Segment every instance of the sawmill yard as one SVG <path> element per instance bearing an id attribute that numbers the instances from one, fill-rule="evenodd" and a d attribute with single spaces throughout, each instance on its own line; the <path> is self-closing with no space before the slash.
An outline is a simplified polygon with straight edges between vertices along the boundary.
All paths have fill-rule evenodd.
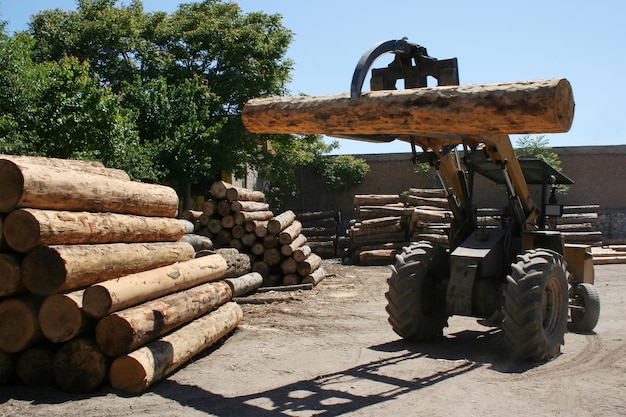
<path id="1" fill-rule="evenodd" d="M 69 394 L 54 388 L 36 388 L 18 384 L 4 386 L 0 392 L 0 416 L 201 416 L 310 416 L 314 415 L 395 416 L 545 415 L 616 416 L 626 415 L 626 400 L 623 395 L 626 385 L 626 341 L 625 264 L 596 265 L 596 284 L 602 303 L 600 320 L 593 334 L 566 333 L 561 355 L 545 364 L 520 364 L 510 361 L 502 344 L 500 331 L 472 318 L 452 317 L 442 339 L 428 343 L 412 344 L 402 341 L 387 323 L 384 296 L 389 269 L 383 266 L 345 266 L 334 260 L 324 260 L 327 278 L 311 290 L 264 292 L 240 300 L 244 317 L 238 328 L 220 344 L 138 395 L 123 394 L 107 385 L 90 394 Z"/>

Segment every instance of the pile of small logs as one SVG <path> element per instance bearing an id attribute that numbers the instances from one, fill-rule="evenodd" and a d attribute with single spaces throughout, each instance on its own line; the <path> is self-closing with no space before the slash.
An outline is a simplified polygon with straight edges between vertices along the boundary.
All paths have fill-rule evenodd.
<path id="1" fill-rule="evenodd" d="M 298 214 L 296 219 L 302 223 L 302 233 L 307 237 L 308 243 L 314 253 L 325 259 L 335 258 L 337 255 L 337 235 L 338 213 L 334 211 L 317 211 L 315 212 L 306 212 Z"/>
<path id="2" fill-rule="evenodd" d="M 409 225 L 409 231 L 412 237 L 411 241 L 417 241 L 426 240 L 448 247 L 448 236 L 452 214 L 450 210 L 444 189 L 424 189 L 410 188 L 408 195 L 407 206 L 412 208 L 411 218 Z"/>
<path id="3" fill-rule="evenodd" d="M 0 383 L 10 382 L 15 373 L 24 384 L 36 386 L 58 385 L 64 391 L 90 393 L 108 380 L 114 388 L 129 392 L 139 392 L 171 373 L 190 359 L 232 331 L 242 319 L 241 308 L 230 299 L 259 287 L 263 278 L 252 272 L 238 278 L 224 278 L 230 268 L 224 256 L 214 254 L 198 257 L 190 244 L 179 240 L 185 233 L 184 224 L 176 216 L 180 199 L 170 187 L 131 181 L 125 173 L 96 164 L 77 161 L 1 156 L 0 161 L 0 211 L 2 215 L 2 252 L 0 256 Z"/>
<path id="4" fill-rule="evenodd" d="M 205 246 L 212 244 L 217 248 L 234 248 L 250 257 L 252 271 L 259 273 L 263 278 L 263 287 L 274 286 L 308 284 L 317 285 L 325 276 L 321 257 L 314 252 L 303 232 L 302 224 L 291 209 L 277 215 L 270 210 L 263 192 L 239 187 L 223 181 L 216 181 L 210 187 L 211 198 L 204 202 L 201 211 L 187 211 L 184 216 L 193 222 L 195 239 L 202 241 L 201 235 L 205 237 Z"/>
<path id="5" fill-rule="evenodd" d="M 557 230 L 561 231 L 566 243 L 573 243 L 586 244 L 595 247 L 602 247 L 602 232 L 598 230 L 599 205 L 581 205 L 575 206 L 571 205 L 563 207 L 563 215 L 557 219 Z"/>

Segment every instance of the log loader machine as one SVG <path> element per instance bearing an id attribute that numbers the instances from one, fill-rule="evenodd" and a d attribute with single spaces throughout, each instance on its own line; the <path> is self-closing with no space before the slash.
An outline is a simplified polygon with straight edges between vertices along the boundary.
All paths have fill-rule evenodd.
<path id="1" fill-rule="evenodd" d="M 396 257 L 388 283 L 386 310 L 393 330 L 403 338 L 412 341 L 425 341 L 442 336 L 449 316 L 458 315 L 488 319 L 501 325 L 507 350 L 517 359 L 540 362 L 552 359 L 559 354 L 568 325 L 576 331 L 591 332 L 598 322 L 600 309 L 599 295 L 594 286 L 594 275 L 590 247 L 586 245 L 565 244 L 563 236 L 554 226 L 554 219 L 563 209 L 548 197 L 549 191 L 559 184 L 572 184 L 572 180 L 541 159 L 518 159 L 508 135 L 500 132 L 484 134 L 397 134 L 398 129 L 391 125 L 388 132 L 373 134 L 332 134 L 338 137 L 374 142 L 389 142 L 397 139 L 410 143 L 414 162 L 430 164 L 438 175 L 453 213 L 447 246 L 426 241 L 415 242 L 404 248 Z M 359 60 L 353 75 L 349 97 L 356 102 L 362 94 L 363 83 L 370 73 L 370 90 L 395 90 L 399 80 L 403 80 L 405 90 L 427 87 L 428 78 L 437 80 L 437 87 L 459 85 L 457 58 L 438 60 L 428 55 L 426 48 L 404 39 L 375 44 Z M 481 175 L 506 189 L 507 204 L 500 216 L 498 227 L 481 225 L 477 218 L 474 184 L 476 175 Z M 387 67 L 370 69 L 375 60 L 388 52 L 396 56 Z M 531 198 L 529 184 L 538 184 L 541 189 L 541 205 L 536 205 Z"/>

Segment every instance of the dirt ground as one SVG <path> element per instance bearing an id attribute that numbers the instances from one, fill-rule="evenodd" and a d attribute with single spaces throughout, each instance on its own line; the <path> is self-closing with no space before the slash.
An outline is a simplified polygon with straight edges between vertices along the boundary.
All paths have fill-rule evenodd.
<path id="1" fill-rule="evenodd" d="M 88 395 L 71 395 L 53 388 L 37 389 L 18 385 L 0 388 L 0 416 L 192 416 L 398 416 L 482 416 L 486 415 L 565 416 L 626 416 L 626 265 L 596 265 L 596 284 L 601 296 L 601 318 L 594 335 L 567 333 L 561 356 L 548 363 L 536 365 L 511 363 L 502 347 L 501 332 L 496 328 L 486 327 L 471 318 L 451 317 L 443 339 L 432 343 L 410 344 L 403 341 L 390 329 L 384 307 L 388 267 L 343 266 L 334 261 L 325 261 L 329 277 L 311 291 L 266 294 L 270 304 L 243 304 L 244 320 L 238 329 L 222 344 L 138 396 L 124 395 L 107 387 Z"/>

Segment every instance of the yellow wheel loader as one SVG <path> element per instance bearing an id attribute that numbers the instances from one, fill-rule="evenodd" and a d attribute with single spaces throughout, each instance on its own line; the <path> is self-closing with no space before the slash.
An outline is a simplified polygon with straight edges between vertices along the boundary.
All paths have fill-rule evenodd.
<path id="1" fill-rule="evenodd" d="M 573 184 L 569 178 L 541 159 L 517 159 L 508 134 L 567 132 L 573 119 L 573 96 L 567 79 L 489 85 L 459 86 L 457 59 L 438 60 L 429 56 L 424 47 L 409 42 L 405 39 L 377 43 L 362 56 L 355 69 L 349 95 L 252 99 L 244 108 L 242 118 L 249 131 L 261 133 L 327 134 L 333 136 L 374 142 L 405 141 L 411 145 L 414 162 L 431 164 L 439 176 L 453 214 L 447 247 L 426 241 L 412 243 L 397 256 L 388 283 L 386 311 L 394 331 L 406 340 L 423 341 L 442 336 L 449 316 L 458 315 L 489 319 L 500 324 L 508 350 L 518 360 L 547 361 L 559 354 L 569 320 L 574 331 L 591 332 L 598 322 L 601 301 L 595 288 L 590 246 L 565 244 L 563 237 L 553 226 L 562 208 L 547 197 L 558 184 Z M 485 177 L 506 190 L 507 205 L 498 217 L 499 227 L 480 225 L 477 219 L 474 185 L 476 175 Z M 369 70 L 376 59 L 388 52 L 396 56 L 387 67 Z M 537 184 L 541 190 L 541 204 L 536 205 L 530 197 L 529 184 Z M 371 92 L 362 93 L 361 89 L 369 74 Z M 404 90 L 395 90 L 399 80 L 404 80 Z M 428 78 L 436 80 L 437 86 L 427 87 Z"/>

